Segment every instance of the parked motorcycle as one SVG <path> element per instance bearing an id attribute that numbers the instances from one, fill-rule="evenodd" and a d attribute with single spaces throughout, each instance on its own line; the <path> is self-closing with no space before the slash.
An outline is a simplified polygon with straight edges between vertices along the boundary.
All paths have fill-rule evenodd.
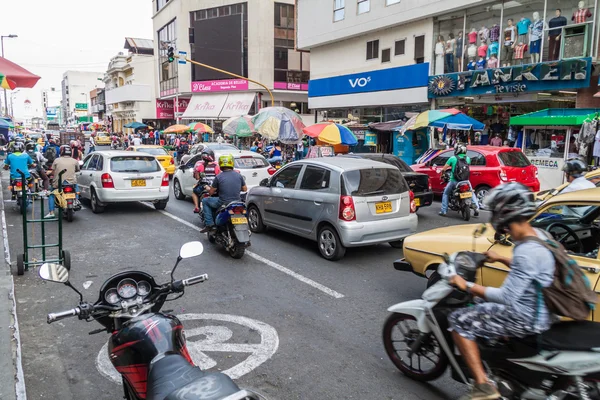
<path id="1" fill-rule="evenodd" d="M 216 243 L 224 247 L 233 258 L 238 259 L 243 257 L 246 248 L 250 246 L 250 234 L 245 203 L 236 201 L 222 206 L 217 210 L 215 220 L 216 230 L 212 232 L 208 232 L 208 238 L 211 243 Z M 201 214 L 205 214 L 205 210 L 201 210 Z M 200 217 L 204 219 L 203 215 Z"/>
<path id="2" fill-rule="evenodd" d="M 188 242 L 181 247 L 176 263 L 171 272 L 171 282 L 159 286 L 150 274 L 140 271 L 121 272 L 111 277 L 101 286 L 98 300 L 94 303 L 84 302 L 82 294 L 69 283 L 69 271 L 60 264 L 43 264 L 39 270 L 40 277 L 44 280 L 66 284 L 80 295 L 79 305 L 71 310 L 48 314 L 46 322 L 51 323 L 76 315 L 80 320 L 99 322 L 103 327 L 90 333 L 95 334 L 105 332 L 110 333 L 108 350 L 110 359 L 114 367 L 122 376 L 124 398 L 128 400 L 202 399 L 259 400 L 258 394 L 239 388 L 227 375 L 217 372 L 207 373 L 194 366 L 187 349 L 182 322 L 175 316 L 159 312 L 165 302 L 183 296 L 186 287 L 206 281 L 209 277 L 205 274 L 182 280 L 174 280 L 174 273 L 181 260 L 198 256 L 204 251 L 201 242 Z M 167 298 L 172 294 L 178 294 L 173 298 Z"/>
<path id="3" fill-rule="evenodd" d="M 574 322 L 560 322 L 542 334 L 519 339 L 491 341 L 479 340 L 481 355 L 489 377 L 497 387 L 503 399 L 533 400 L 574 398 L 583 399 L 600 399 L 600 351 L 600 324 L 588 321 Z M 471 378 L 470 373 L 461 356 L 455 353 L 453 340 L 448 328 L 447 316 L 456 309 L 469 306 L 473 300 L 471 295 L 456 289 L 447 282 L 450 277 L 457 274 L 471 282 L 475 281 L 478 269 L 482 267 L 486 259 L 484 255 L 475 252 L 461 251 L 445 257 L 445 261 L 437 268 L 441 279 L 427 289 L 420 299 L 397 304 L 387 310 L 393 313 L 384 324 L 383 339 L 386 352 L 396 367 L 407 376 L 418 381 L 431 381 L 441 376 L 450 364 L 453 379 L 468 385 Z M 406 271 L 411 270 L 402 259 L 393 263 L 396 270 Z"/>
<path id="4" fill-rule="evenodd" d="M 471 217 L 472 197 L 473 195 L 472 188 L 469 181 L 462 181 L 457 183 L 456 187 L 449 198 L 449 208 L 450 210 L 459 212 L 465 221 L 469 221 Z M 446 171 L 442 176 L 442 180 L 447 184 L 450 180 L 450 171 Z"/>

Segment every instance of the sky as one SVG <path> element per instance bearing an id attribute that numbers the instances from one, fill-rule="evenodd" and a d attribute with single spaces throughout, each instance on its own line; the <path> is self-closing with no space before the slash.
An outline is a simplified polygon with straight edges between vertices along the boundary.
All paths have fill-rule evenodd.
<path id="1" fill-rule="evenodd" d="M 2 9 L 3 18 L 0 27 L 0 35 L 17 34 L 18 38 L 4 40 L 4 53 L 6 58 L 20 65 L 42 78 L 33 89 L 20 89 L 12 95 L 16 119 L 23 116 L 25 109 L 24 102 L 30 99 L 32 114 L 41 116 L 41 90 L 53 87 L 60 93 L 63 72 L 70 70 L 105 72 L 111 58 L 124 49 L 125 37 L 153 39 L 152 18 L 152 0 L 104 0 L 100 2 L 88 0 L 5 0 Z M 8 99 L 10 104 L 11 94 L 9 90 Z"/>

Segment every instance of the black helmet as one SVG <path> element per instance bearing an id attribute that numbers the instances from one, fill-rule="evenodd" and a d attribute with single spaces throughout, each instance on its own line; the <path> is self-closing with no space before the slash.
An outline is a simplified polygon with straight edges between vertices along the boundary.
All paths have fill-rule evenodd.
<path id="1" fill-rule="evenodd" d="M 25 146 L 23 142 L 19 141 L 16 141 L 13 146 L 14 152 L 22 152 L 25 150 Z"/>
<path id="2" fill-rule="evenodd" d="M 455 149 L 454 154 L 457 156 L 461 154 L 465 154 L 467 153 L 467 149 L 466 145 L 459 143 L 458 143 L 455 145 Z"/>
<path id="3" fill-rule="evenodd" d="M 582 161 L 578 159 L 571 159 L 566 162 L 562 170 L 568 175 L 577 178 L 581 177 L 587 170 L 587 165 Z"/>
<path id="4" fill-rule="evenodd" d="M 63 145 L 61 146 L 60 147 L 60 155 L 63 156 L 70 156 L 72 155 L 72 151 L 70 146 L 68 145 Z"/>
<path id="5" fill-rule="evenodd" d="M 214 162 L 215 160 L 215 155 L 213 151 L 209 148 L 204 148 L 201 154 L 201 156 L 202 160 L 208 162 Z"/>
<path id="6" fill-rule="evenodd" d="M 522 220 L 527 220 L 534 216 L 536 212 L 536 206 L 533 193 L 524 185 L 516 182 L 511 182 L 500 185 L 492 190 L 485 199 L 486 208 L 492 212 L 491 223 L 496 232 L 504 233 L 511 222 Z"/>
<path id="7" fill-rule="evenodd" d="M 35 149 L 35 145 L 34 143 L 30 141 L 25 144 L 25 148 L 27 152 L 33 152 Z"/>

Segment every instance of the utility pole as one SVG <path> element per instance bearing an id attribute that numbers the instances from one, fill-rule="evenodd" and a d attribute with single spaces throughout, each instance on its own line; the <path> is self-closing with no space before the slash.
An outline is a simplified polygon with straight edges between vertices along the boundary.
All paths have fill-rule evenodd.
<path id="1" fill-rule="evenodd" d="M 1 57 L 4 58 L 4 38 L 16 38 L 19 36 L 14 34 L 10 34 L 8 35 L 0 35 L 0 37 Z M 8 114 L 8 108 L 7 91 L 8 90 L 4 89 L 4 102 L 5 114 L 9 115 Z"/>

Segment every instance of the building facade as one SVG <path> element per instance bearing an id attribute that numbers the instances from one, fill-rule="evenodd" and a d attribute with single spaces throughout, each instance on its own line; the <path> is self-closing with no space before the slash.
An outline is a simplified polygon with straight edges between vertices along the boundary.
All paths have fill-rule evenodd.
<path id="1" fill-rule="evenodd" d="M 67 125 L 75 125 L 79 122 L 83 122 L 88 120 L 89 102 L 89 94 L 92 89 L 104 87 L 103 79 L 104 73 L 99 72 L 77 71 L 67 71 L 63 74 L 62 85 L 62 100 L 61 107 L 63 122 Z"/>
<path id="2" fill-rule="evenodd" d="M 310 121 L 314 119 L 308 105 L 307 94 L 310 71 L 310 53 L 295 50 L 296 16 L 294 0 L 271 2 L 260 0 L 153 0 L 157 78 L 158 84 L 156 118 L 161 118 L 166 122 L 205 120 L 217 127 L 219 121 L 235 115 L 252 114 L 261 108 L 272 105 L 270 96 L 264 88 L 251 82 L 188 63 L 168 62 L 167 56 L 168 48 L 172 46 L 184 57 L 225 70 L 262 83 L 273 92 L 275 106 L 284 106 L 296 110 Z"/>
<path id="3" fill-rule="evenodd" d="M 100 122 L 105 123 L 106 110 L 105 91 L 102 87 L 101 89 L 95 89 L 90 92 L 90 113 L 93 118 L 93 122 Z"/>

